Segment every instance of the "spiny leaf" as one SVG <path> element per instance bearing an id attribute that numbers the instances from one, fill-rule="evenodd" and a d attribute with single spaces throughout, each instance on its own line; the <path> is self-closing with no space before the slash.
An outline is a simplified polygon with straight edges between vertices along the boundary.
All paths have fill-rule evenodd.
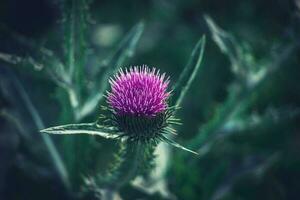
<path id="1" fill-rule="evenodd" d="M 174 104 L 177 108 L 181 103 L 192 83 L 199 71 L 201 65 L 204 52 L 205 43 L 206 39 L 204 35 L 198 42 L 195 47 L 188 62 L 183 71 L 178 81 L 173 88 L 173 100 Z"/>
<path id="2" fill-rule="evenodd" d="M 232 65 L 232 71 L 237 74 L 242 72 L 241 71 L 242 66 L 245 70 L 246 64 L 242 58 L 242 49 L 234 37 L 230 34 L 221 29 L 209 16 L 205 15 L 204 17 L 209 28 L 212 34 L 212 37 L 215 42 L 223 53 L 228 56 L 229 59 Z"/>
<path id="3" fill-rule="evenodd" d="M 208 141 L 202 146 L 198 150 L 199 156 L 203 156 L 211 150 L 218 141 L 223 141 L 225 140 L 234 134 L 243 134 L 248 131 L 249 132 L 257 132 L 257 128 L 258 129 L 264 126 L 265 127 L 274 127 L 279 125 L 277 124 L 283 124 L 296 118 L 300 116 L 300 108 L 281 108 L 277 109 L 268 109 L 264 115 L 258 116 L 253 117 L 253 116 L 244 117 L 244 119 L 237 122 L 233 119 L 229 120 L 221 129 L 220 131 L 222 134 L 217 135 L 217 137 L 212 138 Z M 229 129 L 226 124 L 231 124 Z"/>
<path id="4" fill-rule="evenodd" d="M 120 136 L 119 135 L 114 133 L 112 129 L 98 125 L 95 123 L 83 123 L 79 124 L 71 124 L 58 126 L 45 129 L 41 130 L 40 132 L 44 133 L 53 134 L 83 134 L 94 135 L 103 137 L 107 139 L 115 139 Z"/>
<path id="5" fill-rule="evenodd" d="M 8 63 L 12 64 L 16 65 L 14 64 L 20 64 L 18 63 L 22 62 L 23 59 L 21 57 L 14 55 L 0 52 L 0 59 Z"/>
<path id="6" fill-rule="evenodd" d="M 230 93 L 226 100 L 216 111 L 212 119 L 207 123 L 202 126 L 198 133 L 189 143 L 189 147 L 192 148 L 198 148 L 209 138 L 213 135 L 217 133 L 220 128 L 224 125 L 235 112 L 236 108 L 240 106 L 239 102 L 242 97 L 239 91 L 232 91 L 234 92 Z"/>
<path id="7" fill-rule="evenodd" d="M 231 34 L 222 29 L 208 16 L 204 16 L 207 24 L 212 34 L 213 39 L 220 49 L 222 53 L 224 53 L 229 59 L 231 63 L 231 69 L 237 79 L 239 79 L 241 83 L 243 83 L 247 85 L 255 83 L 258 79 L 262 78 L 265 74 L 267 69 L 264 63 L 257 63 L 252 52 L 251 52 L 249 48 L 245 48 L 244 42 L 240 44 L 235 37 Z"/>
<path id="8" fill-rule="evenodd" d="M 54 82 L 60 86 L 63 85 L 68 85 L 70 81 L 68 75 L 65 70 L 65 67 L 57 55 L 52 50 L 48 49 L 32 40 L 10 29 L 4 25 L 0 23 L 0 30 L 6 32 L 14 40 L 18 42 L 21 46 L 25 46 L 32 51 L 32 56 L 20 56 L 3 53 L 1 53 L 0 59 L 11 64 L 17 65 L 18 64 L 27 65 L 33 66 L 35 70 L 45 70 L 49 74 L 51 78 L 53 78 Z"/>
<path id="9" fill-rule="evenodd" d="M 237 169 L 236 168 L 236 173 L 232 174 L 230 178 L 230 180 L 223 181 L 213 194 L 211 200 L 216 200 L 225 199 L 228 194 L 233 191 L 236 184 L 240 179 L 245 178 L 248 176 L 250 176 L 254 178 L 259 180 L 270 168 L 275 166 L 282 158 L 282 154 L 280 152 L 276 152 L 270 155 L 262 161 L 257 162 L 249 164 L 249 163 L 245 164 Z"/>
<path id="10" fill-rule="evenodd" d="M 272 61 L 268 67 L 266 72 L 264 76 L 260 79 L 251 87 L 245 87 L 244 85 L 235 88 L 235 90 L 232 89 L 230 94 L 227 99 L 218 110 L 215 114 L 213 118 L 204 126 L 202 126 L 198 133 L 189 143 L 189 147 L 194 148 L 198 148 L 201 150 L 202 146 L 210 139 L 217 136 L 219 132 L 227 123 L 229 121 L 235 117 L 245 112 L 250 106 L 253 102 L 253 95 L 259 96 L 258 92 L 259 93 L 265 82 L 271 78 L 272 76 L 294 52 L 296 48 L 296 44 L 287 44 L 283 51 L 279 53 L 276 59 L 272 59 Z"/>
<path id="11" fill-rule="evenodd" d="M 238 47 L 239 47 L 239 45 L 233 36 L 223 30 L 207 15 L 205 15 L 204 18 L 212 34 L 213 39 L 219 47 L 224 54 L 228 55 L 231 61 L 236 62 L 238 59 L 240 51 Z"/>
<path id="12" fill-rule="evenodd" d="M 9 64 L 17 66 L 23 65 L 21 66 L 25 66 L 29 65 L 32 70 L 32 66 L 34 70 L 39 71 L 43 69 L 44 67 L 43 63 L 39 62 L 36 61 L 36 60 L 29 56 L 23 57 L 17 55 L 0 52 L 0 60 L 1 60 Z"/>
<path id="13" fill-rule="evenodd" d="M 198 153 L 185 147 L 170 139 L 164 136 L 161 136 L 161 140 L 164 142 L 168 143 L 168 144 L 180 149 L 184 150 L 191 153 L 198 155 Z"/>
<path id="14" fill-rule="evenodd" d="M 289 44 L 282 48 L 283 50 L 274 58 L 268 59 L 271 60 L 269 66 L 266 66 L 264 74 L 254 81 L 252 81 L 252 76 L 249 76 L 250 84 L 241 84 L 239 79 L 240 77 L 236 77 L 236 79 L 231 85 L 231 92 L 228 96 L 225 102 L 220 106 L 212 119 L 208 123 L 201 127 L 198 133 L 189 143 L 189 148 L 199 148 L 199 152 L 206 152 L 209 148 L 210 144 L 206 145 L 205 144 L 209 139 L 212 140 L 212 138 L 217 136 L 220 131 L 232 118 L 241 114 L 250 106 L 253 100 L 252 96 L 257 95 L 261 88 L 267 80 L 269 80 L 273 73 L 277 71 L 290 56 L 294 51 L 297 45 L 298 44 Z M 243 58 L 239 55 L 238 46 L 235 41 L 233 37 L 228 35 L 227 33 L 218 28 L 210 18 L 206 16 L 207 23 L 211 26 L 212 32 L 216 42 L 222 51 L 226 51 L 224 53 L 230 57 L 231 63 L 233 65 L 240 65 Z M 231 44 L 227 44 L 226 41 L 230 43 Z M 240 68 L 243 66 L 237 66 Z M 248 77 L 243 77 L 247 79 Z M 205 146 L 202 148 L 204 144 Z M 258 65 L 257 63 L 254 64 Z"/>
<path id="15" fill-rule="evenodd" d="M 111 75 L 116 72 L 117 69 L 122 66 L 122 65 L 126 59 L 132 56 L 139 40 L 144 29 L 144 24 L 141 22 L 134 27 L 132 29 L 120 44 L 118 48 L 107 61 L 109 67 L 101 78 L 101 80 L 108 80 Z M 108 86 L 108 81 L 106 81 L 101 84 L 100 83 L 96 84 L 98 88 L 95 88 L 95 90 L 91 95 L 86 101 L 80 110 L 78 118 L 81 119 L 83 118 L 95 110 L 96 107 L 103 97 L 104 93 Z"/>
<path id="16" fill-rule="evenodd" d="M 58 86 L 66 89 L 70 88 L 69 81 L 63 75 L 65 74 L 63 66 L 58 62 L 56 62 L 56 60 L 49 61 L 45 63 L 41 60 L 37 61 L 37 60 L 30 56 L 23 57 L 12 54 L 9 54 L 0 52 L 0 60 L 1 60 L 7 63 L 18 67 L 23 66 L 29 66 L 32 70 L 32 66 L 35 71 L 40 71 L 44 70 L 53 82 Z"/>

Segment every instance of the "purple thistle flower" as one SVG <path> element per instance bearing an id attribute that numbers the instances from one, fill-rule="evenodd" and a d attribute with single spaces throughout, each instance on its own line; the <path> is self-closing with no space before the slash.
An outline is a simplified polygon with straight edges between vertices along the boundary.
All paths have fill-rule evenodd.
<path id="1" fill-rule="evenodd" d="M 125 69 L 125 73 L 122 69 L 114 76 L 115 77 L 110 79 L 111 88 L 111 92 L 108 92 L 107 101 L 110 106 L 118 116 L 133 116 L 154 117 L 163 112 L 167 110 L 168 106 L 167 101 L 171 93 L 166 91 L 169 83 L 169 79 L 165 78 L 165 74 L 160 75 L 159 71 L 154 68 L 151 69 L 143 64 L 143 66 L 135 67 L 129 69 Z"/>

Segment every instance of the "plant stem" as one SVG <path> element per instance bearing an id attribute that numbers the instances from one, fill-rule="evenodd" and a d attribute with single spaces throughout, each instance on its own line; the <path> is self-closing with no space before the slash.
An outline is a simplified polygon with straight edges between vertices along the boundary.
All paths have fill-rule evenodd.
<path id="1" fill-rule="evenodd" d="M 140 160 L 142 157 L 142 152 L 143 150 L 140 142 L 137 142 L 133 144 L 131 142 L 127 142 L 126 146 L 125 155 L 124 154 L 125 158 L 124 161 L 120 166 L 120 170 L 122 170 L 118 177 L 118 181 L 114 183 L 113 187 L 114 189 L 118 189 L 133 179 L 138 174 L 139 168 Z"/>
<path id="2" fill-rule="evenodd" d="M 132 180 L 138 175 L 143 173 L 145 169 L 149 169 L 149 167 L 154 157 L 153 152 L 154 148 L 154 144 L 146 144 L 140 141 L 126 141 L 121 144 L 121 148 L 117 156 L 117 162 L 112 170 L 111 169 L 112 174 L 108 178 L 107 183 L 103 185 L 110 190 L 116 191 L 126 184 Z"/>

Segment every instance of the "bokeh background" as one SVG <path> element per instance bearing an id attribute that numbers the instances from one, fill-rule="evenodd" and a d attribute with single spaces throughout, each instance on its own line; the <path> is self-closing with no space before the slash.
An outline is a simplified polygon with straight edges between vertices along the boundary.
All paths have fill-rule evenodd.
<path id="1" fill-rule="evenodd" d="M 245 200 L 256 199 L 289 200 L 300 198 L 300 116 L 300 54 L 299 50 L 300 12 L 300 0 L 183 0 L 122 0 L 93 0 L 89 9 L 90 20 L 87 28 L 88 54 L 97 55 L 97 59 L 104 61 L 117 47 L 129 30 L 140 21 L 145 22 L 145 29 L 136 47 L 135 54 L 121 66 L 129 66 L 146 64 L 160 69 L 171 77 L 171 84 L 175 84 L 190 56 L 194 46 L 204 33 L 207 38 L 202 66 L 183 102 L 178 114 L 184 124 L 178 127 L 177 141 L 202 153 L 198 157 L 170 148 L 172 158 L 165 176 L 166 184 L 170 194 L 165 196 L 158 192 L 151 194 L 130 186 L 124 188 L 120 195 L 125 199 L 201 199 L 230 199 Z M 58 102 L 63 95 L 41 70 L 25 65 L 6 62 L 7 55 L 29 56 L 36 53 L 37 48 L 32 48 L 32 43 L 49 48 L 62 58 L 63 28 L 64 17 L 60 1 L 42 0 L 0 0 L 0 58 L 0 84 L 0 199 L 6 200 L 25 199 L 77 199 L 84 198 L 67 192 L 50 162 L 36 123 L 36 118 L 29 113 L 33 111 L 28 102 L 27 96 L 40 116 L 45 127 L 74 122 L 66 115 L 63 104 Z M 242 59 L 250 67 L 250 71 L 280 65 L 271 73 L 267 73 L 259 87 L 239 96 L 235 87 L 245 90 L 241 85 L 245 77 L 237 75 L 234 71 L 232 65 L 233 60 L 223 51 L 213 38 L 213 34 L 203 16 L 208 15 L 216 24 L 233 37 L 242 50 Z M 98 146 L 83 157 L 80 153 L 74 152 L 75 157 L 80 158 L 75 165 L 82 165 L 85 171 L 104 170 L 113 158 L 112 154 L 116 149 L 112 142 L 100 139 Z M 87 55 L 86 72 L 92 74 L 99 64 Z M 61 136 L 52 136 L 62 156 L 66 150 L 60 144 Z M 93 121 L 100 110 L 96 110 L 82 121 Z M 241 108 L 241 111 L 233 119 L 228 113 Z M 228 48 L 239 48 L 229 43 Z M 82 147 L 89 150 L 88 145 Z M 285 51 L 292 46 L 291 51 Z M 14 61 L 14 57 L 9 58 Z"/>

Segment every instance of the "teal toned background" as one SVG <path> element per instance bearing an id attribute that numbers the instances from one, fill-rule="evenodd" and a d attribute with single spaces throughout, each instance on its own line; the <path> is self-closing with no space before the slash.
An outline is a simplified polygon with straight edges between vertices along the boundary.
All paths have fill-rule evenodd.
<path id="1" fill-rule="evenodd" d="M 175 197 L 180 200 L 198 199 L 247 200 L 258 199 L 287 200 L 300 198 L 300 75 L 300 53 L 299 49 L 300 27 L 300 0 L 229 0 L 225 1 L 215 0 L 123 0 L 93 0 L 88 11 L 89 19 L 86 35 L 88 45 L 85 72 L 96 80 L 95 71 L 100 70 L 99 77 L 103 75 L 107 58 L 115 51 L 128 32 L 139 22 L 144 23 L 145 28 L 135 49 L 134 55 L 125 61 L 121 67 L 145 64 L 156 67 L 170 76 L 171 86 L 175 84 L 188 60 L 194 47 L 203 34 L 207 35 L 203 61 L 200 70 L 185 97 L 178 115 L 183 124 L 178 129 L 177 141 L 185 146 L 199 151 L 200 155 L 196 156 L 170 147 L 172 159 L 168 162 L 169 167 L 164 178 L 170 194 L 166 197 L 157 192 L 150 194 L 128 185 L 119 192 L 123 199 L 171 199 Z M 69 112 L 65 95 L 37 65 L 30 67 L 30 62 L 13 64 L 18 59 L 14 57 L 7 62 L 7 55 L 41 58 L 33 44 L 48 47 L 63 60 L 63 33 L 65 17 L 62 13 L 60 0 L 0 0 L 0 7 L 0 183 L 0 200 L 67 199 L 92 199 L 87 196 L 81 197 L 66 191 L 59 177 L 48 158 L 48 153 L 38 130 L 46 127 L 75 122 Z M 70 143 L 65 136 L 51 136 L 61 156 L 70 166 L 70 173 L 80 173 L 72 180 L 80 191 L 81 177 L 105 170 L 109 165 L 117 148 L 112 141 L 99 138 L 92 148 L 88 136 L 79 136 L 75 140 L 77 150 L 72 153 L 66 144 Z M 220 32 L 212 31 L 204 16 L 209 16 L 220 29 L 217 29 L 234 40 L 229 40 L 225 36 L 225 51 L 212 35 Z M 250 84 L 260 78 L 260 69 L 263 77 L 258 87 L 248 89 L 244 84 L 249 77 Z M 81 122 L 90 122 L 96 119 L 100 111 L 99 106 Z M 32 106 L 39 113 L 39 120 L 32 114 Z M 107 79 L 100 79 L 99 85 L 107 83 Z M 82 84 L 88 85 L 92 79 Z M 76 46 L 80 41 L 73 41 Z M 274 71 L 268 69 L 274 67 Z"/>

